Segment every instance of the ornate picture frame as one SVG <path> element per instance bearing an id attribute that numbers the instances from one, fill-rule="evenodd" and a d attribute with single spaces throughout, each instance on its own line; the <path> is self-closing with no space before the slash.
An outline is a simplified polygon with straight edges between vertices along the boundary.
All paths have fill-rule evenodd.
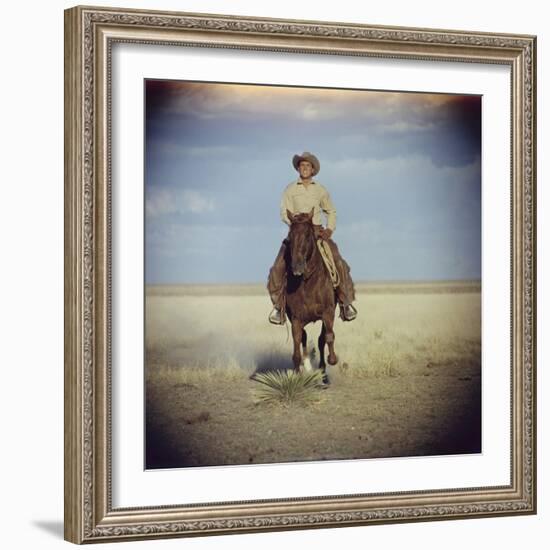
<path id="1" fill-rule="evenodd" d="M 397 522 L 484 517 L 536 513 L 536 105 L 536 36 L 372 26 L 338 23 L 90 7 L 81 6 L 65 10 L 65 516 L 65 540 L 82 543 L 360 525 Z M 112 411 L 113 406 L 112 315 L 111 269 L 112 265 L 111 227 L 113 222 L 111 137 L 112 49 L 117 43 L 288 53 L 496 65 L 507 67 L 510 72 L 511 159 L 508 184 L 510 189 L 510 295 L 511 312 L 509 381 L 510 395 L 510 483 L 497 485 L 326 495 L 231 501 L 166 503 L 116 508 L 113 503 Z"/>

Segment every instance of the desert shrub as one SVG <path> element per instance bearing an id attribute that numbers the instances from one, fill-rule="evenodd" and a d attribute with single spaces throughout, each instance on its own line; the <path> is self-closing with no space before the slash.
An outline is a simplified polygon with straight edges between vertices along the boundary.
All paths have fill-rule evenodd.
<path id="1" fill-rule="evenodd" d="M 259 382 L 260 386 L 254 390 L 256 403 L 264 403 L 288 405 L 296 403 L 306 404 L 320 401 L 319 388 L 323 386 L 322 377 L 322 373 L 319 369 L 312 372 L 300 373 L 286 371 L 271 371 L 263 373 L 258 373 L 253 376 L 253 380 Z"/>

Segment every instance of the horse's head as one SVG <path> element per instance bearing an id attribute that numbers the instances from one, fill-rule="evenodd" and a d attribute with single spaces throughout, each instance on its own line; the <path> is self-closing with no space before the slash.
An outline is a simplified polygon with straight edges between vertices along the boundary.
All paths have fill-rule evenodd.
<path id="1" fill-rule="evenodd" d="M 289 235 L 290 247 L 291 267 L 292 273 L 296 276 L 300 276 L 304 274 L 307 267 L 307 263 L 311 258 L 315 249 L 315 235 L 312 221 L 314 212 L 313 207 L 310 213 L 303 213 L 293 214 L 287 209 L 287 215 L 291 223 Z"/>

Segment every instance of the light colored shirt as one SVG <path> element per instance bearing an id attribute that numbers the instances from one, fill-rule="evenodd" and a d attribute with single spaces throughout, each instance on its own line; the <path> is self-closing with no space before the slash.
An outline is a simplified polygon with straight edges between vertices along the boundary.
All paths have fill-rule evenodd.
<path id="1" fill-rule="evenodd" d="M 280 210 L 282 221 L 288 225 L 291 223 L 287 214 L 287 209 L 294 214 L 305 212 L 309 213 L 313 207 L 314 210 L 313 223 L 317 225 L 322 225 L 321 210 L 327 215 L 327 227 L 333 231 L 336 229 L 336 210 L 332 202 L 329 194 L 325 187 L 318 182 L 313 180 L 308 185 L 304 185 L 299 178 L 285 187 L 281 201 Z"/>

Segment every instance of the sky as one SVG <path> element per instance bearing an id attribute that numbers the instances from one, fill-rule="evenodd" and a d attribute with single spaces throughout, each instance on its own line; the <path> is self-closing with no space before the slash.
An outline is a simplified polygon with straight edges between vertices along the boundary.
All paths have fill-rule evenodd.
<path id="1" fill-rule="evenodd" d="M 299 177 L 292 165 L 292 156 L 309 150 L 319 158 L 321 169 L 314 179 L 327 188 L 338 214 L 334 238 L 356 281 L 481 279 L 481 96 L 477 96 L 176 81 L 145 80 L 145 276 L 147 284 L 210 283 L 266 283 L 269 271 L 288 228 L 280 219 L 279 208 L 283 188 Z"/>

